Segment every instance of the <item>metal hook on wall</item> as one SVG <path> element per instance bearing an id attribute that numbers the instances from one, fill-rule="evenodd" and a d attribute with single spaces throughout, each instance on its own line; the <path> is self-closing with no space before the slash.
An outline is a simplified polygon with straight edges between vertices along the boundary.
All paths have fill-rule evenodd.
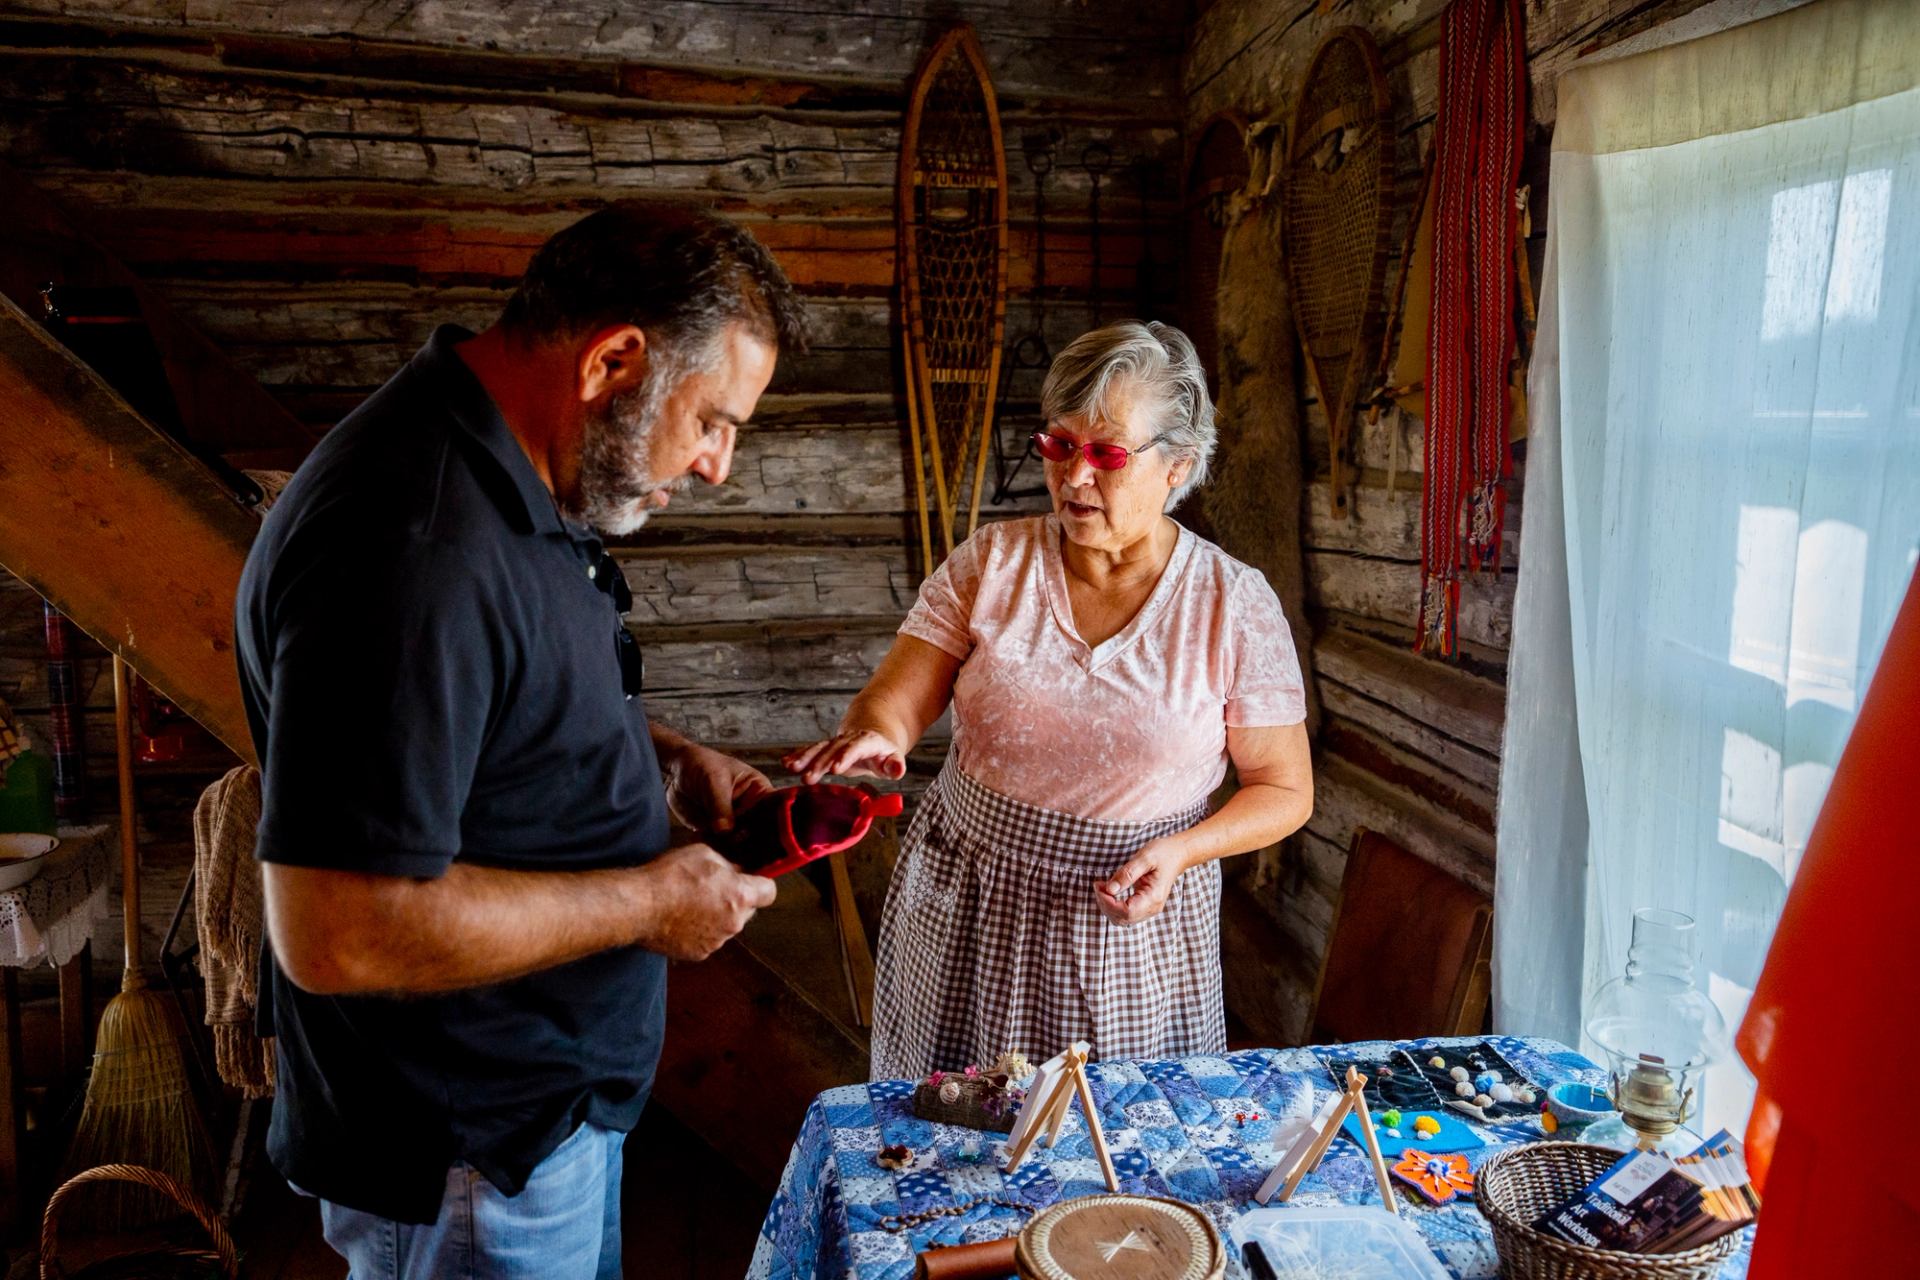
<path id="1" fill-rule="evenodd" d="M 1101 203 L 1103 179 L 1114 163 L 1112 149 L 1104 143 L 1092 142 L 1082 149 L 1080 166 L 1090 179 L 1089 215 L 1092 267 L 1090 302 L 1094 324 L 1097 328 L 1103 321 L 1103 257 Z"/>
<path id="2" fill-rule="evenodd" d="M 1047 267 L 1046 250 L 1047 185 L 1055 163 L 1055 139 L 1051 131 L 1028 133 L 1023 140 L 1026 166 L 1034 178 L 1035 238 L 1032 323 L 1028 331 L 1013 343 L 1009 353 L 1013 370 L 1043 370 L 1051 363 L 1052 353 L 1046 334 Z M 1013 485 L 1024 465 L 1034 455 L 1030 438 L 1019 457 L 1009 460 L 1002 429 L 1009 419 L 1006 405 L 1013 377 L 1002 378 L 993 436 L 996 482 L 989 501 L 994 505 L 1045 492 L 1044 486 L 1015 489 Z"/>

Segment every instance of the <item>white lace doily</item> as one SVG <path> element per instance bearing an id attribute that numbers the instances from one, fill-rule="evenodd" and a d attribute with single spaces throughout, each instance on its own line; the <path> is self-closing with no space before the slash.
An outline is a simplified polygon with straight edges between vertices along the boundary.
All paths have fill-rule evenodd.
<path id="1" fill-rule="evenodd" d="M 61 842 L 34 880 L 0 893 L 0 966 L 32 967 L 42 963 L 65 964 L 80 952 L 109 912 L 108 898 L 116 849 L 113 829 L 107 826 L 65 827 L 57 832 Z"/>

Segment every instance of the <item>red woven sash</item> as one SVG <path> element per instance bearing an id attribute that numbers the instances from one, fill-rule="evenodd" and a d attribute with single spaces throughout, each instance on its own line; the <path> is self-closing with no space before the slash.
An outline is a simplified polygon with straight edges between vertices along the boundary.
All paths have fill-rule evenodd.
<path id="1" fill-rule="evenodd" d="M 1460 576 L 1469 569 L 1498 572 L 1504 521 L 1504 480 L 1510 475 L 1508 371 L 1514 348 L 1515 192 L 1525 136 L 1525 57 L 1519 0 L 1453 0 L 1443 16 L 1435 142 L 1435 215 L 1431 325 L 1429 334 L 1422 524 L 1422 591 L 1417 648 L 1455 654 Z"/>

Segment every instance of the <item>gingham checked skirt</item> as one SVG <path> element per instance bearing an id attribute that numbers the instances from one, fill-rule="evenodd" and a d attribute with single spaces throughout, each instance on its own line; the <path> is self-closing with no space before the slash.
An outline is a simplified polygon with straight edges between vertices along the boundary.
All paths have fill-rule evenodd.
<path id="1" fill-rule="evenodd" d="M 1091 1041 L 1094 1058 L 1162 1058 L 1226 1051 L 1219 951 L 1220 868 L 1216 860 L 1182 874 L 1161 913 L 1131 926 L 1113 924 L 1099 909 L 1093 887 L 1150 840 L 1191 827 L 1208 815 L 1205 801 L 1184 812 L 1148 822 L 1095 821 L 1019 803 L 974 781 L 949 762 L 922 800 L 901 848 L 883 915 L 877 958 L 871 1053 L 873 1079 L 918 1078 L 930 1072 L 993 1062 L 1004 1050 L 1017 1049 L 1037 1063 L 1080 1039 Z"/>

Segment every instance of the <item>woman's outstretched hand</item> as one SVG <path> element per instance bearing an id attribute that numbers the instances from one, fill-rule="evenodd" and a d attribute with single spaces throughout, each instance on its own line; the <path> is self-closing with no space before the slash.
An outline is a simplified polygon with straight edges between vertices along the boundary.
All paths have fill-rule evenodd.
<path id="1" fill-rule="evenodd" d="M 810 785 L 829 775 L 848 776 L 871 776 L 895 779 L 904 776 L 905 753 L 884 735 L 873 729 L 846 730 L 831 738 L 793 752 L 783 758 L 784 765 Z"/>
<path id="2" fill-rule="evenodd" d="M 1096 883 L 1094 892 L 1101 910 L 1113 922 L 1124 925 L 1139 923 L 1157 914 L 1165 907 L 1175 881 L 1188 868 L 1187 857 L 1173 838 L 1163 837 L 1146 844 L 1107 879 Z"/>

